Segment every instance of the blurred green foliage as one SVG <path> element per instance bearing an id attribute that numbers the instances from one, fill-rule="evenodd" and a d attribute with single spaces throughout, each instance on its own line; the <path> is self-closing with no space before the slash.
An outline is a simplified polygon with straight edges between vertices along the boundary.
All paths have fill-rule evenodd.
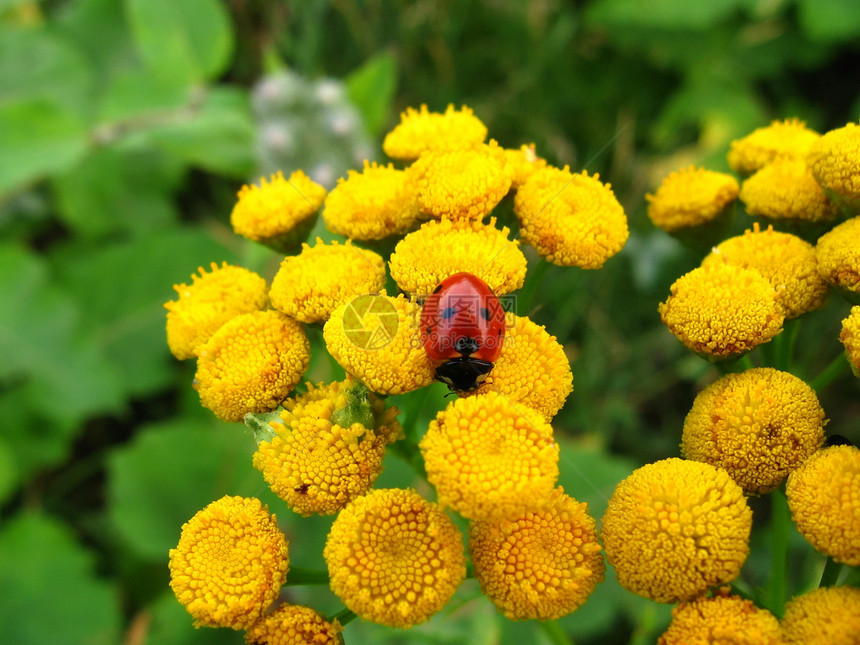
<path id="1" fill-rule="evenodd" d="M 200 407 L 190 386 L 194 366 L 173 361 L 165 346 L 163 302 L 174 297 L 170 287 L 213 261 L 239 262 L 271 277 L 279 258 L 232 235 L 228 220 L 236 190 L 260 166 L 249 90 L 262 75 L 286 67 L 309 78 L 340 77 L 376 144 L 406 106 L 468 104 L 506 147 L 532 141 L 551 162 L 599 172 L 611 182 L 630 218 L 633 233 L 627 250 L 597 273 L 551 267 L 527 312 L 561 339 L 572 358 L 576 390 L 554 424 L 564 446 L 561 483 L 599 517 L 615 484 L 639 464 L 677 454 L 681 424 L 695 394 L 714 371 L 684 350 L 661 326 L 655 310 L 673 280 L 699 261 L 648 224 L 643 197 L 669 171 L 693 162 L 724 170 L 728 142 L 775 118 L 799 115 L 820 131 L 839 126 L 860 113 L 860 14 L 852 0 L 651 0 L 539 1 L 526 3 L 357 0 L 234 1 L 206 0 L 1 0 L 0 5 L 0 565 L 0 635 L 13 644 L 239 643 L 240 634 L 195 629 L 167 588 L 166 550 L 176 543 L 183 520 L 225 493 L 261 496 L 278 513 L 299 566 L 322 567 L 321 549 L 331 517 L 298 521 L 267 490 L 249 462 L 253 438 L 241 428 L 217 422 Z M 358 621 L 347 629 L 347 642 L 446 643 L 549 642 L 532 624 L 503 621 L 470 580 L 442 615 L 403 634 Z M 668 620 L 668 609 L 632 596 L 607 579 L 583 610 L 561 621 L 579 643 L 652 642 Z M 810 379 L 842 350 L 835 339 L 847 306 L 836 298 L 802 330 L 797 373 Z M 858 442 L 856 383 L 845 376 L 820 394 L 834 430 Z M 407 418 L 423 423 L 443 404 L 440 388 L 397 401 Z M 290 598 L 333 612 L 340 606 L 327 589 L 295 587 Z M 378 485 L 417 485 L 409 468 L 392 454 Z M 308 380 L 337 378 L 317 333 L 312 335 L 314 357 Z M 809 582 L 818 563 L 795 535 L 791 545 L 805 560 L 791 572 L 796 589 Z M 754 585 L 767 575 L 767 563 L 750 562 Z"/>

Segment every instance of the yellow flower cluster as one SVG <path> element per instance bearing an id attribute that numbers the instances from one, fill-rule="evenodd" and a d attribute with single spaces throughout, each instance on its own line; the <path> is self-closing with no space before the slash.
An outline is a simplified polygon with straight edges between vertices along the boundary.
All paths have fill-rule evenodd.
<path id="1" fill-rule="evenodd" d="M 852 308 L 849 316 L 842 321 L 842 330 L 840 334 L 840 340 L 844 347 L 846 356 L 850 364 L 855 375 L 860 377 L 860 305 L 857 305 Z"/>
<path id="2" fill-rule="evenodd" d="M 655 193 L 646 195 L 649 204 L 648 215 L 654 225 L 668 232 L 701 225 L 716 220 L 732 207 L 738 195 L 738 183 L 731 175 L 694 167 L 689 167 L 669 174 Z"/>
<path id="3" fill-rule="evenodd" d="M 779 158 L 789 157 L 803 159 L 820 136 L 818 133 L 806 127 L 805 122 L 795 118 L 782 121 L 773 121 L 769 126 L 760 128 L 743 138 L 732 142 L 727 158 L 730 166 L 734 171 L 744 176 L 749 175 L 765 167 Z"/>
<path id="4" fill-rule="evenodd" d="M 860 243 L 860 216 L 847 220 L 819 238 L 816 247 L 816 253 L 819 271 L 825 280 L 831 284 L 847 292 L 851 297 L 856 298 L 860 297 Z"/>
<path id="5" fill-rule="evenodd" d="M 170 585 L 179 601 L 195 619 L 196 626 L 228 627 L 238 629 L 250 627 L 273 603 L 286 579 L 289 562 L 287 541 L 277 526 L 275 519 L 257 498 L 226 497 L 209 504 L 184 525 L 178 545 L 169 552 Z"/>
<path id="6" fill-rule="evenodd" d="M 759 494 L 771 492 L 796 468 L 822 445 L 824 434 L 824 412 L 814 391 L 802 380 L 788 373 L 769 368 L 754 368 L 739 374 L 728 374 L 702 391 L 696 398 L 684 424 L 681 450 L 684 457 L 723 468 L 748 493 Z"/>
<path id="7" fill-rule="evenodd" d="M 737 576 L 749 552 L 749 536 L 752 524 L 752 513 L 741 488 L 724 471 L 709 464 L 670 458 L 637 469 L 616 487 L 603 517 L 601 535 L 607 557 L 621 585 L 632 592 L 658 602 L 671 603 L 696 597 L 711 587 L 729 582 Z"/>
<path id="8" fill-rule="evenodd" d="M 461 110 L 456 110 L 453 105 L 449 105 L 444 113 L 429 112 L 426 105 L 421 105 L 419 110 L 409 108 L 401 114 L 401 123 L 387 134 L 383 142 L 383 150 L 391 159 L 412 160 L 419 158 L 423 152 L 464 147 L 482 143 L 487 135 L 487 128 L 474 114 L 470 108 L 463 106 Z"/>
<path id="9" fill-rule="evenodd" d="M 329 622 L 310 607 L 283 603 L 272 613 L 262 617 L 248 629 L 245 635 L 245 645 L 342 645 L 342 639 L 340 635 L 342 628 L 337 621 Z"/>
<path id="10" fill-rule="evenodd" d="M 827 196 L 809 170 L 803 158 L 791 157 L 779 157 L 756 172 L 743 183 L 740 193 L 740 198 L 750 215 L 757 215 L 774 220 L 782 219 L 814 222 L 832 220 L 839 209 Z"/>
<path id="11" fill-rule="evenodd" d="M 465 577 L 465 558 L 460 531 L 437 505 L 427 501 L 414 491 L 398 489 L 377 489 L 347 505 L 332 525 L 325 546 L 324 555 L 329 571 L 332 589 L 350 610 L 363 618 L 388 626 L 407 628 L 425 621 L 442 609 Z"/>
<path id="12" fill-rule="evenodd" d="M 781 621 L 782 636 L 786 645 L 816 645 L 826 643 L 830 645 L 857 645 L 860 641 L 860 589 L 848 586 L 818 588 L 794 598 L 786 604 L 784 615 Z"/>
<path id="13" fill-rule="evenodd" d="M 538 157 L 535 144 L 523 144 L 519 149 L 506 149 L 505 153 L 512 180 L 511 188 L 516 189 L 523 185 L 531 176 L 535 172 L 548 166 L 545 159 Z"/>
<path id="14" fill-rule="evenodd" d="M 845 127 L 836 129 L 826 133 L 812 144 L 805 158 L 813 175 L 831 199 L 847 208 L 850 212 L 857 213 L 860 199 L 860 124 L 848 123 Z"/>

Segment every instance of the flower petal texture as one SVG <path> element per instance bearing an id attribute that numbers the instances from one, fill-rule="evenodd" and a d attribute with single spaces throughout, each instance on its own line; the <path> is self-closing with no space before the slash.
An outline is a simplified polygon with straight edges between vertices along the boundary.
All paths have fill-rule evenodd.
<path id="1" fill-rule="evenodd" d="M 444 607 L 465 576 L 465 558 L 460 531 L 437 505 L 425 500 L 413 490 L 393 489 L 378 489 L 351 502 L 338 516 L 332 526 L 325 545 L 324 556 L 329 570 L 331 589 L 348 608 L 364 619 L 393 627 L 407 628 L 425 621 Z"/>
<path id="2" fill-rule="evenodd" d="M 527 262 L 517 240 L 509 240 L 509 228 L 495 229 L 495 219 L 491 218 L 488 225 L 476 220 L 431 220 L 399 241 L 389 260 L 391 276 L 403 291 L 419 295 L 428 295 L 445 279 L 457 273 L 464 272 L 470 273 L 482 279 L 497 296 L 522 288 L 526 274 Z"/>
<path id="3" fill-rule="evenodd" d="M 481 395 L 458 399 L 439 412 L 419 444 L 424 460 L 429 482 L 436 488 L 439 502 L 443 507 L 451 507 L 466 518 L 491 521 L 519 515 L 549 500 L 558 478 L 559 445 L 554 441 L 551 427 L 540 412 L 512 402 L 495 391 Z"/>
<path id="4" fill-rule="evenodd" d="M 203 406 L 211 410 L 220 418 L 226 421 L 238 422 L 248 413 L 258 413 L 273 410 L 285 399 L 300 380 L 310 361 L 309 342 L 300 324 L 279 312 L 268 310 L 239 315 L 223 325 L 200 349 L 195 380 L 195 385 Z"/>
<path id="5" fill-rule="evenodd" d="M 771 163 L 778 157 L 786 157 L 803 158 L 821 135 L 806 127 L 806 123 L 796 118 L 792 118 L 781 121 L 774 121 L 768 126 L 759 128 L 741 139 L 732 142 L 727 159 L 732 170 L 744 176 L 749 175 Z"/>
<path id="6" fill-rule="evenodd" d="M 723 263 L 716 263 L 695 269 L 675 281 L 670 289 L 671 295 L 658 308 L 662 321 L 679 340 L 695 352 L 717 358 L 725 358 L 741 354 L 769 340 L 782 330 L 784 315 L 775 289 L 758 271 Z"/>
<path id="7" fill-rule="evenodd" d="M 782 219 L 815 222 L 832 220 L 838 212 L 837 204 L 831 201 L 816 181 L 803 159 L 791 157 L 780 157 L 757 171 L 743 182 L 739 195 L 749 214 L 777 220 Z"/>
<path id="8" fill-rule="evenodd" d="M 249 628 L 245 635 L 245 645 L 342 645 L 342 639 L 340 635 L 342 628 L 337 621 L 330 622 L 310 607 L 283 603 L 272 613 L 261 618 Z"/>
<path id="9" fill-rule="evenodd" d="M 690 166 L 669 174 L 664 179 L 655 193 L 646 195 L 648 205 L 648 215 L 654 225 L 668 232 L 701 225 L 715 220 L 734 204 L 739 190 L 737 179 L 728 174 Z"/>
<path id="10" fill-rule="evenodd" d="M 860 243 L 860 217 L 854 217 L 840 224 L 819 238 L 816 247 L 816 254 L 819 272 L 829 283 L 855 295 L 860 295 Z"/>
<path id="11" fill-rule="evenodd" d="M 806 158 L 815 178 L 830 197 L 839 203 L 848 206 L 856 212 L 857 203 L 860 198 L 860 124 L 848 123 L 845 127 L 829 131 L 814 143 L 810 148 Z"/>
<path id="12" fill-rule="evenodd" d="M 787 645 L 816 645 L 826 643 L 830 645 L 857 645 L 860 640 L 860 589 L 848 586 L 818 588 L 794 598 L 786 604 L 781 624 L 784 641 Z"/>
<path id="13" fill-rule="evenodd" d="M 517 190 L 514 200 L 514 210 L 521 223 L 520 237 L 551 263 L 564 266 L 576 266 L 588 269 L 599 269 L 611 257 L 620 251 L 627 241 L 629 234 L 625 213 L 615 197 L 610 185 L 599 182 L 599 175 L 590 176 L 584 171 L 580 174 L 572 174 L 567 166 L 562 169 L 550 167 L 537 171 Z"/>
<path id="14" fill-rule="evenodd" d="M 786 494 L 793 519 L 798 530 L 813 547 L 837 561 L 854 566 L 860 565 L 860 448 L 848 445 L 837 445 L 820 450 L 789 476 L 786 488 Z"/>
<path id="15" fill-rule="evenodd" d="M 257 620 L 274 601 L 285 581 L 289 564 L 288 545 L 275 520 L 258 499 L 226 496 L 209 505 L 184 524 L 178 546 L 169 553 L 170 585 L 179 601 L 195 619 L 195 626 L 229 627 L 233 629 L 247 628 Z"/>
<path id="16" fill-rule="evenodd" d="M 183 284 L 173 285 L 179 299 L 167 302 L 164 306 L 168 310 L 166 328 L 168 346 L 175 357 L 182 360 L 196 357 L 195 350 L 212 336 L 225 322 L 238 315 L 259 310 L 265 307 L 268 301 L 268 284 L 263 278 L 251 271 L 241 267 L 228 265 L 225 261 L 220 268 L 214 261 L 208 274 L 201 266 L 198 275 L 192 275 L 192 285 Z"/>
<path id="17" fill-rule="evenodd" d="M 696 398 L 684 423 L 681 451 L 685 458 L 706 463 L 722 468 L 749 494 L 764 494 L 776 489 L 791 472 L 818 450 L 824 439 L 824 412 L 814 391 L 802 380 L 788 373 L 769 368 L 754 368 L 735 374 L 728 374 L 706 388 Z"/>
<path id="18" fill-rule="evenodd" d="M 842 329 L 840 335 L 840 340 L 844 347 L 846 357 L 850 364 L 855 376 L 860 377 L 860 306 L 855 305 L 851 310 L 850 315 L 842 321 Z"/>
<path id="19" fill-rule="evenodd" d="M 415 160 L 425 151 L 452 149 L 482 143 L 487 135 L 487 128 L 474 114 L 470 108 L 463 106 L 460 110 L 456 110 L 453 105 L 449 105 L 444 113 L 429 112 L 426 105 L 421 105 L 419 109 L 408 108 L 401 115 L 401 122 L 384 138 L 383 147 L 385 154 L 394 159 L 407 160 Z"/>
<path id="20" fill-rule="evenodd" d="M 559 488 L 554 493 L 551 500 L 539 509 L 527 512 L 517 517 L 497 522 L 477 521 L 469 525 L 469 549 L 477 578 L 484 593 L 510 619 L 553 620 L 571 613 L 584 603 L 604 576 L 605 567 L 597 538 L 595 521 L 587 512 L 587 505 L 567 495 Z"/>
<path id="21" fill-rule="evenodd" d="M 334 309 L 360 295 L 378 293 L 385 284 L 385 263 L 382 257 L 374 252 L 353 246 L 349 240 L 343 245 L 336 241 L 326 244 L 318 237 L 314 247 L 303 243 L 300 255 L 286 257 L 281 263 L 278 273 L 274 277 L 269 295 L 274 308 L 304 323 L 326 322 Z"/>
<path id="22" fill-rule="evenodd" d="M 631 592 L 658 602 L 670 603 L 693 598 L 705 592 L 709 587 L 726 583 L 736 578 L 748 554 L 752 515 L 741 488 L 724 471 L 708 464 L 671 458 L 644 466 L 636 470 L 616 487 L 603 518 L 601 535 L 607 558 L 614 569 L 620 584 Z"/>

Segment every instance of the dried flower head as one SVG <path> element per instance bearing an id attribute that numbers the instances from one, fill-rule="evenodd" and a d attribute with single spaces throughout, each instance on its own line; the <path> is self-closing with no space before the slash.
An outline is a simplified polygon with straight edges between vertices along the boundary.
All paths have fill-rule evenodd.
<path id="1" fill-rule="evenodd" d="M 860 588 L 846 586 L 818 588 L 796 597 L 786 604 L 781 624 L 783 638 L 786 645 L 817 645 L 826 643 L 830 645 L 857 645 L 860 640 Z"/>
<path id="2" fill-rule="evenodd" d="M 813 175 L 831 199 L 856 213 L 860 194 L 860 126 L 855 123 L 848 123 L 845 127 L 832 130 L 826 133 L 811 146 L 806 158 Z"/>
<path id="3" fill-rule="evenodd" d="M 646 195 L 646 199 L 649 203 L 648 215 L 654 225 L 668 232 L 702 225 L 715 220 L 727 211 L 734 203 L 738 195 L 738 183 L 735 178 L 727 174 L 691 166 L 674 172 L 665 177 L 655 193 Z"/>
<path id="4" fill-rule="evenodd" d="M 817 222 L 831 220 L 835 217 L 838 211 L 837 205 L 829 199 L 815 179 L 802 158 L 788 157 L 781 157 L 757 171 L 743 182 L 740 192 L 740 199 L 745 204 L 748 214 L 755 215 L 777 220 L 784 219 L 788 220 Z"/>
<path id="5" fill-rule="evenodd" d="M 816 254 L 819 272 L 831 284 L 838 287 L 855 296 L 860 296 L 860 243 L 860 217 L 855 217 L 840 224 L 819 238 L 816 247 Z"/>
<path id="6" fill-rule="evenodd" d="M 272 613 L 262 617 L 246 631 L 245 645 L 342 645 L 342 639 L 340 635 L 342 628 L 337 621 L 330 622 L 310 607 L 283 603 Z"/>
<path id="7" fill-rule="evenodd" d="M 850 364 L 855 375 L 860 377 L 860 306 L 854 306 L 851 310 L 850 315 L 846 318 L 842 320 L 842 329 L 840 335 L 840 340 L 844 347 L 846 357 Z"/>
<path id="8" fill-rule="evenodd" d="M 818 133 L 806 127 L 806 122 L 794 118 L 781 121 L 773 121 L 769 126 L 760 128 L 743 138 L 732 142 L 728 157 L 728 163 L 733 170 L 742 175 L 749 175 L 771 163 L 779 156 L 803 158 L 812 146 L 820 137 Z"/>
<path id="9" fill-rule="evenodd" d="M 409 107 L 401 115 L 401 122 L 384 138 L 383 147 L 385 154 L 394 159 L 407 160 L 414 160 L 427 151 L 451 149 L 483 143 L 487 135 L 487 128 L 474 114 L 470 108 L 463 106 L 460 110 L 456 110 L 453 105 L 449 105 L 444 113 L 429 112 L 426 105 L 421 105 L 419 111 Z"/>

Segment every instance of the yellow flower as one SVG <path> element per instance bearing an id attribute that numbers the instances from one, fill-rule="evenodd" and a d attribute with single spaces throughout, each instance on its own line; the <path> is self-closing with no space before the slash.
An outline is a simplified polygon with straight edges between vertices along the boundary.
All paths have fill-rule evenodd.
<path id="1" fill-rule="evenodd" d="M 860 194 L 860 126 L 855 123 L 848 123 L 845 127 L 833 130 L 826 133 L 812 145 L 806 158 L 813 175 L 831 199 L 856 211 Z"/>
<path id="2" fill-rule="evenodd" d="M 565 616 L 580 607 L 604 578 L 605 568 L 598 541 L 595 521 L 587 512 L 587 504 L 578 502 L 558 488 L 545 506 L 511 519 L 498 522 L 477 521 L 470 524 L 469 548 L 476 576 L 484 593 L 510 620 L 527 619 L 550 620 Z"/>
<path id="3" fill-rule="evenodd" d="M 379 292 L 385 284 L 385 263 L 382 257 L 374 252 L 353 246 L 349 240 L 343 245 L 335 241 L 327 245 L 318 237 L 315 247 L 303 243 L 301 253 L 296 256 L 288 256 L 282 261 L 278 272 L 274 278 L 269 296 L 273 307 L 303 323 L 314 323 L 326 321 L 334 309 L 360 295 Z"/>
<path id="4" fill-rule="evenodd" d="M 255 273 L 244 268 L 228 265 L 225 261 L 220 268 L 213 261 L 210 273 L 206 273 L 202 266 L 198 270 L 200 275 L 192 275 L 192 285 L 183 284 L 173 285 L 178 295 L 177 300 L 167 302 L 164 306 L 168 310 L 166 328 L 168 345 L 174 356 L 180 360 L 196 357 L 195 350 L 226 322 L 237 315 L 259 310 L 266 306 L 268 299 L 268 286 L 265 280 Z"/>
<path id="5" fill-rule="evenodd" d="M 507 329 L 501 353 L 485 383 L 474 392 L 479 395 L 494 390 L 515 403 L 525 405 L 541 413 L 548 422 L 558 412 L 573 389 L 573 377 L 563 347 L 545 329 L 525 317 L 516 316 L 511 328 Z"/>
<path id="6" fill-rule="evenodd" d="M 658 307 L 661 319 L 678 339 L 695 352 L 717 358 L 725 358 L 741 354 L 770 339 L 781 331 L 784 317 L 775 289 L 758 271 L 722 263 L 717 263 L 709 266 L 697 268 L 675 281 L 670 289 L 671 296 Z"/>
<path id="7" fill-rule="evenodd" d="M 821 449 L 788 477 L 786 492 L 791 513 L 798 530 L 813 547 L 837 561 L 854 566 L 860 565 L 860 448 L 848 445 L 839 445 Z"/>
<path id="8" fill-rule="evenodd" d="M 438 219 L 447 217 L 480 219 L 490 212 L 509 191 L 511 184 L 511 175 L 507 165 L 504 151 L 492 139 L 489 145 L 479 144 L 463 148 L 435 150 L 424 153 L 407 171 L 415 185 L 418 203 L 423 212 Z"/>
<path id="9" fill-rule="evenodd" d="M 696 398 L 684 424 L 681 448 L 683 457 L 722 468 L 748 493 L 759 494 L 771 492 L 796 468 L 820 447 L 824 437 L 824 412 L 814 391 L 802 380 L 788 373 L 769 368 L 754 368 L 738 374 L 728 374 L 703 390 Z"/>
<path id="10" fill-rule="evenodd" d="M 715 247 L 703 261 L 702 266 L 723 262 L 733 265 L 758 270 L 776 290 L 777 299 L 783 308 L 787 320 L 823 306 L 829 287 L 818 272 L 815 250 L 810 244 L 791 234 L 774 231 L 771 225 L 763 232 L 755 222 L 753 231 L 747 230 L 743 235 L 730 238 Z"/>
<path id="11" fill-rule="evenodd" d="M 424 460 L 429 482 L 436 488 L 439 502 L 443 507 L 451 507 L 466 518 L 491 521 L 519 515 L 549 500 L 558 478 L 559 445 L 554 441 L 551 427 L 540 413 L 521 404 L 513 404 L 495 391 L 483 395 L 458 399 L 439 412 L 419 444 Z"/>
<path id="12" fill-rule="evenodd" d="M 760 128 L 743 138 L 732 142 L 728 157 L 728 163 L 733 170 L 742 175 L 749 175 L 766 166 L 780 156 L 803 158 L 812 146 L 820 137 L 818 133 L 807 128 L 805 122 L 794 118 L 781 121 L 773 121 L 769 126 Z"/>
<path id="13" fill-rule="evenodd" d="M 340 178 L 337 185 L 328 195 L 325 201 L 324 219 L 329 230 L 357 240 L 377 240 L 396 235 L 402 235 L 411 229 L 419 219 L 420 212 L 413 183 L 409 174 L 405 171 L 395 169 L 392 165 L 382 166 L 365 161 L 362 172 L 349 171 L 347 179 Z"/>
<path id="14" fill-rule="evenodd" d="M 512 174 L 512 181 L 511 188 L 516 189 L 526 182 L 533 173 L 548 166 L 546 160 L 537 156 L 535 144 L 523 144 L 520 148 L 514 149 L 505 149 L 506 159 L 510 170 Z"/>
<path id="15" fill-rule="evenodd" d="M 342 645 L 342 639 L 340 635 L 342 628 L 337 621 L 329 622 L 310 607 L 283 603 L 273 613 L 260 618 L 245 634 L 245 645 Z"/>
<path id="16" fill-rule="evenodd" d="M 705 592 L 709 587 L 729 582 L 737 576 L 749 552 L 748 542 L 753 516 L 741 489 L 725 471 L 703 463 L 670 458 L 637 469 L 617 486 L 603 518 L 601 535 L 607 557 L 623 587 L 632 592 L 655 601 L 668 603 L 690 599 Z"/>
<path id="17" fill-rule="evenodd" d="M 851 310 L 850 315 L 846 318 L 842 320 L 842 330 L 840 334 L 840 339 L 845 349 L 845 353 L 855 375 L 860 377 L 860 306 L 854 306 Z"/>
<path id="18" fill-rule="evenodd" d="M 646 195 L 646 199 L 649 203 L 648 215 L 654 225 L 668 232 L 701 225 L 713 221 L 726 212 L 734 203 L 738 195 L 738 184 L 735 178 L 727 174 L 691 166 L 669 174 L 655 193 Z"/>
<path id="19" fill-rule="evenodd" d="M 590 176 L 584 171 L 580 174 L 572 174 L 566 166 L 562 169 L 550 167 L 537 171 L 517 190 L 514 200 L 514 210 L 521 222 L 520 236 L 549 261 L 557 265 L 596 269 L 601 268 L 605 261 L 622 249 L 629 235 L 626 217 L 609 184 L 600 183 L 598 175 Z"/>
<path id="20" fill-rule="evenodd" d="M 672 609 L 672 622 L 658 641 L 658 645 L 690 645 L 694 644 L 723 645 L 783 645 L 779 621 L 770 611 L 756 607 L 751 601 L 738 596 L 730 595 L 729 587 L 722 587 L 711 597 L 704 596 L 680 604 Z"/>
<path id="21" fill-rule="evenodd" d="M 332 314 L 324 328 L 324 338 L 328 351 L 346 371 L 366 384 L 371 391 L 384 395 L 405 393 L 433 383 L 435 368 L 424 350 L 419 327 L 421 308 L 400 294 L 395 298 L 383 294 L 376 296 L 362 296 L 340 306 Z"/>
<path id="22" fill-rule="evenodd" d="M 827 196 L 815 180 L 803 159 L 790 157 L 778 158 L 758 171 L 743 182 L 739 196 L 749 215 L 756 215 L 772 219 L 785 219 L 816 222 L 830 220 L 836 215 L 838 208 Z"/>
<path id="23" fill-rule="evenodd" d="M 184 525 L 178 545 L 169 552 L 170 585 L 179 601 L 195 619 L 195 626 L 229 627 L 235 629 L 247 628 L 257 620 L 274 601 L 285 581 L 289 564 L 287 541 L 277 526 L 275 518 L 258 499 L 226 496 L 208 505 Z"/>
<path id="24" fill-rule="evenodd" d="M 461 534 L 444 512 L 435 504 L 425 500 L 413 490 L 379 489 L 353 501 L 340 513 L 332 526 L 325 545 L 324 556 L 328 566 L 331 590 L 358 616 L 387 626 L 407 628 L 425 621 L 444 607 L 465 576 L 465 559 Z"/>
<path id="25" fill-rule="evenodd" d="M 405 236 L 397 245 L 389 260 L 391 276 L 402 290 L 409 293 L 425 295 L 431 292 L 446 278 L 460 272 L 472 273 L 483 280 L 496 295 L 508 293 L 522 287 L 525 278 L 527 262 L 517 240 L 508 240 L 509 230 L 506 226 L 500 230 L 495 227 L 495 218 L 491 218 L 489 224 L 471 220 L 433 220 L 425 223 L 417 230 Z"/>
<path id="26" fill-rule="evenodd" d="M 794 598 L 786 604 L 781 624 L 784 642 L 788 645 L 856 645 L 860 644 L 860 589 L 848 586 L 818 588 Z"/>
<path id="27" fill-rule="evenodd" d="M 269 310 L 240 315 L 226 323 L 200 348 L 195 383 L 203 406 L 211 410 L 222 420 L 240 422 L 246 413 L 258 413 L 274 409 L 285 399 L 301 378 L 309 363 L 309 343 L 300 324 L 279 312 Z"/>
<path id="28" fill-rule="evenodd" d="M 858 241 L 860 237 L 860 215 L 844 222 L 819 238 L 816 247 L 819 273 L 830 283 L 846 291 L 853 296 L 860 296 L 860 245 Z"/>
<path id="29" fill-rule="evenodd" d="M 427 151 L 451 149 L 482 143 L 487 135 L 487 128 L 473 113 L 470 108 L 463 106 L 460 111 L 455 110 L 453 105 L 449 105 L 444 113 L 429 112 L 426 105 L 421 105 L 419 110 L 409 108 L 401 114 L 401 123 L 385 136 L 383 144 L 384 153 L 393 159 L 414 160 Z"/>
<path id="30" fill-rule="evenodd" d="M 276 436 L 259 444 L 253 459 L 253 466 L 261 471 L 273 492 L 286 501 L 294 512 L 307 516 L 316 513 L 327 515 L 336 513 L 351 500 L 367 492 L 381 471 L 386 445 L 394 441 L 403 432 L 396 419 L 398 408 L 385 409 L 383 401 L 355 382 L 348 380 L 314 388 L 309 384 L 309 393 L 284 402 L 285 409 L 280 415 L 283 423 L 270 423 Z"/>
<path id="31" fill-rule="evenodd" d="M 269 182 L 261 178 L 259 187 L 255 185 L 244 185 L 238 194 L 239 198 L 231 214 L 231 223 L 236 233 L 254 241 L 260 242 L 277 250 L 287 251 L 298 246 L 310 230 L 326 195 L 326 190 L 306 176 L 301 170 L 297 170 L 286 180 L 280 171 L 270 177 Z"/>

